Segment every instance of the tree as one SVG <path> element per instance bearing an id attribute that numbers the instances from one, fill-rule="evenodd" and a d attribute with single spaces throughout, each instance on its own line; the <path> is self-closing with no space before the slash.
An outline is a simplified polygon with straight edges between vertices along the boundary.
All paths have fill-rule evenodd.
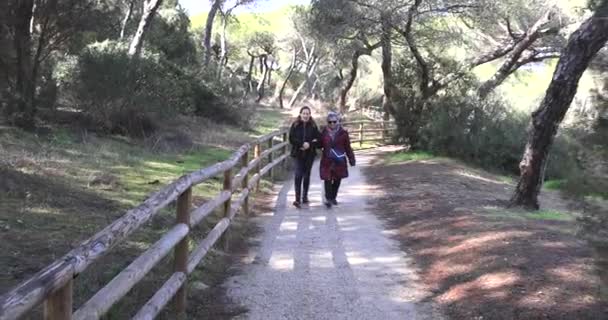
<path id="1" fill-rule="evenodd" d="M 208 66 L 211 56 L 212 49 L 211 40 L 213 36 L 213 24 L 216 16 L 218 12 L 222 12 L 222 8 L 226 1 L 224 0 L 212 0 L 212 4 L 206 20 L 205 28 L 203 37 L 204 57 L 204 65 Z M 224 18 L 223 23 L 223 28 L 225 33 L 226 24 L 227 22 L 226 17 L 229 16 L 232 11 L 239 6 L 247 5 L 252 3 L 256 0 L 237 0 L 234 5 L 223 13 Z"/>
<path id="2" fill-rule="evenodd" d="M 307 42 L 302 35 L 298 33 L 301 43 L 301 51 L 304 55 L 302 59 L 302 63 L 300 65 L 304 68 L 303 72 L 306 78 L 298 86 L 288 104 L 288 108 L 291 108 L 295 103 L 301 91 L 308 82 L 314 73 L 320 60 L 320 56 L 317 52 L 317 43 L 313 41 L 311 43 L 307 43 Z"/>
<path id="3" fill-rule="evenodd" d="M 158 8 L 161 4 L 163 0 L 144 0 L 143 5 L 143 12 L 136 32 L 131 42 L 128 53 L 132 56 L 137 58 L 140 54 L 143 44 L 145 34 L 151 23 L 155 15 Z"/>
<path id="4" fill-rule="evenodd" d="M 286 86 L 294 71 L 298 68 L 299 64 L 297 57 L 300 52 L 300 48 L 299 47 L 296 42 L 296 44 L 292 44 L 292 57 L 291 62 L 284 80 L 280 88 L 280 90 L 278 96 L 279 104 L 281 109 L 285 108 L 284 107 L 283 97 Z"/>
<path id="5" fill-rule="evenodd" d="M 539 209 L 538 197 L 543 181 L 548 154 L 560 124 L 564 117 L 577 90 L 578 82 L 591 60 L 604 45 L 608 39 L 608 0 L 600 0 L 593 15 L 582 24 L 570 37 L 566 46 L 562 51 L 551 81 L 544 98 L 537 110 L 533 113 L 529 131 L 529 136 L 520 165 L 520 179 L 511 200 L 511 205 L 534 209 Z"/>
<path id="6" fill-rule="evenodd" d="M 79 37 L 74 31 L 79 29 L 86 30 L 86 17 L 92 6 L 92 2 L 72 0 L 61 1 L 53 0 L 46 1 L 38 0 L 27 1 L 23 0 L 15 0 L 10 2 L 8 6 L 13 18 L 11 22 L 3 26 L 5 33 L 12 37 L 12 48 L 15 54 L 14 83 L 16 107 L 9 106 L 7 110 L 13 121 L 21 126 L 30 128 L 34 126 L 34 118 L 36 111 L 36 96 L 38 80 L 42 64 L 52 53 L 68 44 L 69 40 Z M 8 74 L 6 78 L 12 78 L 13 75 Z"/>
<path id="7" fill-rule="evenodd" d="M 135 0 L 131 0 L 127 2 L 126 7 L 126 12 L 123 20 L 121 25 L 120 36 L 119 34 L 120 39 L 123 39 L 125 35 L 126 28 L 132 16 L 135 3 Z"/>
<path id="8" fill-rule="evenodd" d="M 359 58 L 364 55 L 371 55 L 373 50 L 374 50 L 382 45 L 382 42 L 378 42 L 374 44 L 370 44 L 364 39 L 361 47 L 354 50 L 351 60 L 351 67 L 348 78 L 344 84 L 340 89 L 338 101 L 338 106 L 341 113 L 347 113 L 346 98 L 348 93 L 352 87 L 356 79 L 359 66 Z"/>
<path id="9" fill-rule="evenodd" d="M 244 96 L 246 97 L 253 87 L 252 80 L 253 73 L 255 69 L 255 61 L 258 60 L 260 66 L 259 71 L 260 69 L 261 78 L 257 85 L 258 95 L 258 99 L 261 99 L 260 92 L 263 97 L 264 85 L 268 76 L 269 69 L 267 63 L 267 57 L 273 54 L 276 49 L 275 44 L 275 38 L 273 34 L 268 32 L 256 32 L 249 40 L 247 46 L 247 52 L 250 59 L 249 67 L 245 82 L 246 82 L 246 90 Z"/>
<path id="10" fill-rule="evenodd" d="M 332 44 L 332 54 L 336 59 L 335 65 L 339 67 L 338 73 L 341 84 L 338 94 L 338 108 L 343 113 L 347 111 L 346 101 L 348 93 L 356 80 L 359 68 L 359 57 L 366 55 L 371 55 L 373 50 L 381 47 L 382 42 L 370 43 L 370 39 L 378 38 L 379 31 L 377 22 L 369 18 L 369 12 L 364 12 L 354 1 L 342 0 L 335 1 L 319 0 L 312 3 L 310 19 L 308 27 L 312 32 L 313 36 L 321 41 Z M 347 78 L 343 74 L 342 65 L 347 61 L 350 68 Z"/>
<path id="11" fill-rule="evenodd" d="M 34 126 L 35 104 L 34 100 L 35 90 L 35 81 L 32 51 L 32 37 L 30 29 L 30 25 L 32 21 L 35 0 L 16 0 L 13 5 L 12 12 L 15 22 L 13 26 L 14 38 L 14 46 L 16 53 L 16 90 L 18 97 L 18 107 L 14 120 L 18 125 L 30 128 Z"/>
<path id="12" fill-rule="evenodd" d="M 382 61 L 381 65 L 383 76 L 383 91 L 382 108 L 384 111 L 384 119 L 387 120 L 390 114 L 396 115 L 396 113 L 392 103 L 393 99 L 394 86 L 392 68 L 392 54 L 391 31 L 389 19 L 390 19 L 386 14 L 382 18 L 382 31 L 381 35 L 382 57 Z"/>
<path id="13" fill-rule="evenodd" d="M 190 65 L 196 65 L 198 61 L 197 56 L 196 45 L 188 31 L 190 25 L 190 21 L 188 16 L 184 10 L 180 8 L 170 8 L 163 2 L 163 8 L 159 8 L 154 21 L 147 33 L 146 42 L 148 46 L 163 53 L 167 59 L 178 64 L 183 66 Z"/>
<path id="14" fill-rule="evenodd" d="M 211 7 L 206 20 L 204 36 L 203 42 L 204 50 L 204 64 L 206 67 L 209 63 L 211 55 L 211 43 L 213 24 L 215 17 L 217 13 L 220 9 L 223 4 L 224 0 L 213 0 Z"/>

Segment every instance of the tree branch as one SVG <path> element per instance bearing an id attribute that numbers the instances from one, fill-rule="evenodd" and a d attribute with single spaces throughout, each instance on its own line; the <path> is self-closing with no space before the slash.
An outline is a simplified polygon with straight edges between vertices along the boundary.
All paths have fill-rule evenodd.
<path id="1" fill-rule="evenodd" d="M 462 9 L 471 9 L 480 8 L 478 7 L 480 6 L 476 5 L 456 4 L 458 5 L 453 5 L 441 8 L 429 9 L 424 11 L 420 11 L 418 15 L 422 15 L 430 13 L 462 13 L 466 11 Z"/>
<path id="2" fill-rule="evenodd" d="M 422 95 L 426 97 L 429 94 L 428 89 L 431 77 L 430 74 L 430 70 L 428 64 L 425 60 L 415 43 L 414 39 L 412 35 L 412 25 L 414 18 L 414 16 L 422 0 L 415 0 L 414 4 L 409 8 L 405 28 L 404 30 L 398 29 L 397 30 L 406 40 L 407 44 L 415 59 L 417 63 L 420 68 L 421 75 L 421 79 L 420 88 Z"/>
<path id="3" fill-rule="evenodd" d="M 553 14 L 553 9 L 549 9 L 529 28 L 521 38 L 521 40 L 514 46 L 512 51 L 508 55 L 502 65 L 490 79 L 483 83 L 479 89 L 479 95 L 483 100 L 490 92 L 504 81 L 508 75 L 514 71 L 513 68 L 517 66 L 519 60 L 524 51 L 529 49 L 532 44 L 541 36 L 540 31 L 543 26 L 550 21 Z"/>

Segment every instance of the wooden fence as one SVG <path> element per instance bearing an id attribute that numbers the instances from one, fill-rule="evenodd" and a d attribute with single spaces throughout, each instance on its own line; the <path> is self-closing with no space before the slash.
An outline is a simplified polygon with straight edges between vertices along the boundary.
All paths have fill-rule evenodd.
<path id="1" fill-rule="evenodd" d="M 228 227 L 238 212 L 249 214 L 248 198 L 259 188 L 260 179 L 267 174 L 273 175 L 273 168 L 283 163 L 289 155 L 288 128 L 283 128 L 242 146 L 228 159 L 203 169 L 187 174 L 153 194 L 142 203 L 59 259 L 10 291 L 0 297 L 0 320 L 18 319 L 43 302 L 43 317 L 48 320 L 67 319 L 98 319 L 123 297 L 155 266 L 173 250 L 174 254 L 174 264 L 173 273 L 165 283 L 132 319 L 153 319 L 173 298 L 176 314 L 184 314 L 186 307 L 186 284 L 189 274 L 193 272 L 214 244 L 223 236 L 222 242 L 227 245 Z M 125 239 L 164 208 L 177 201 L 176 224 L 156 242 L 96 293 L 77 310 L 73 313 L 73 283 L 75 277 Z M 385 141 L 393 129 L 393 123 L 385 122 L 360 121 L 343 123 L 352 133 L 357 133 L 359 138 L 351 141 L 356 143 Z M 218 175 L 223 175 L 223 190 L 212 199 L 196 208 L 192 207 L 192 187 Z M 223 211 L 223 217 L 192 251 L 188 250 L 189 231 L 221 206 Z M 261 167 L 266 158 L 268 163 Z M 249 158 L 250 150 L 254 154 Z"/>
<path id="2" fill-rule="evenodd" d="M 227 160 L 184 176 L 153 194 L 140 205 L 133 209 L 92 237 L 24 282 L 0 297 L 0 320 L 17 319 L 43 302 L 44 319 L 98 319 L 104 314 L 151 270 L 160 260 L 174 250 L 174 265 L 173 274 L 147 303 L 139 311 L 133 319 L 153 319 L 174 296 L 176 313 L 184 313 L 186 305 L 186 289 L 187 275 L 193 271 L 210 249 L 227 230 L 232 220 L 239 211 L 248 214 L 248 198 L 258 187 L 262 176 L 273 173 L 273 168 L 284 162 L 288 155 L 287 128 L 283 128 L 242 146 Z M 72 290 L 74 278 L 94 262 L 107 253 L 173 201 L 177 201 L 176 224 L 146 251 L 137 258 L 72 314 Z M 197 208 L 192 208 L 192 187 L 218 175 L 223 175 L 223 191 Z M 191 253 L 188 249 L 188 236 L 192 227 L 197 226 L 219 206 L 223 206 L 223 217 Z M 253 158 L 249 161 L 249 153 L 253 146 Z M 268 163 L 262 167 L 264 159 L 268 159 Z"/>
<path id="3" fill-rule="evenodd" d="M 384 121 L 365 120 L 361 121 L 344 122 L 342 125 L 349 131 L 352 143 L 359 143 L 359 146 L 362 146 L 364 142 L 373 142 L 380 143 L 389 142 L 394 136 L 396 129 L 394 121 Z"/>

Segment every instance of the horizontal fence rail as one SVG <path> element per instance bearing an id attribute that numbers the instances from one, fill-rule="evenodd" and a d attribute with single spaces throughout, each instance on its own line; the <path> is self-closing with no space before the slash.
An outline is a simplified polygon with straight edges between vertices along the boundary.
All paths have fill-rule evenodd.
<path id="1" fill-rule="evenodd" d="M 391 120 L 387 121 L 382 120 L 378 121 L 372 120 L 364 120 L 362 121 L 349 121 L 342 123 L 342 126 L 346 128 L 351 134 L 351 138 L 355 134 L 357 134 L 357 139 L 350 138 L 352 143 L 359 143 L 359 146 L 362 146 L 364 142 L 387 142 L 395 136 L 397 129 L 394 121 Z"/>
<path id="2" fill-rule="evenodd" d="M 232 219 L 240 212 L 249 215 L 248 198 L 258 189 L 261 178 L 267 174 L 272 175 L 275 167 L 284 163 L 289 155 L 287 136 L 288 128 L 282 128 L 242 146 L 227 160 L 185 175 L 151 195 L 140 205 L 128 211 L 121 217 L 65 255 L 0 297 L 0 320 L 18 319 L 40 304 L 44 304 L 44 319 L 99 319 L 117 302 L 122 298 L 157 264 L 173 250 L 174 254 L 174 270 L 167 281 L 139 311 L 133 319 L 152 319 L 174 298 L 176 313 L 184 313 L 186 305 L 186 286 L 188 275 L 194 271 L 214 244 L 227 235 Z M 160 211 L 175 201 L 177 205 L 177 223 L 155 243 L 74 312 L 72 302 L 74 278 L 83 272 L 93 263 L 131 235 Z M 224 174 L 224 189 L 213 198 L 196 208 L 192 208 L 192 188 L 209 179 Z M 187 251 L 190 230 L 223 205 L 223 217 L 196 246 L 192 252 Z M 249 151 L 253 152 L 253 158 L 249 160 Z"/>

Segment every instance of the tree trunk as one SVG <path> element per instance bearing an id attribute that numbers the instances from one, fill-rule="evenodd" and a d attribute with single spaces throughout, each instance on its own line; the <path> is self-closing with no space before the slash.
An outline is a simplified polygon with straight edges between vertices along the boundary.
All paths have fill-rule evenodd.
<path id="1" fill-rule="evenodd" d="M 293 49 L 292 59 L 291 64 L 285 79 L 284 79 L 283 83 L 279 92 L 279 96 L 278 96 L 280 107 L 282 110 L 284 108 L 283 97 L 284 91 L 287 84 L 294 71 L 297 66 L 297 49 L 295 46 Z"/>
<path id="2" fill-rule="evenodd" d="M 271 83 L 272 77 L 272 72 L 274 68 L 275 64 L 275 62 L 276 61 L 272 60 L 270 66 L 268 66 L 268 69 L 267 84 L 270 89 L 272 85 Z"/>
<path id="3" fill-rule="evenodd" d="M 246 82 L 246 90 L 244 95 L 245 97 L 251 92 L 252 88 L 251 82 L 254 65 L 256 56 L 253 55 L 249 53 L 250 57 L 250 62 L 247 76 L 246 77 L 245 84 Z"/>
<path id="4" fill-rule="evenodd" d="M 318 61 L 316 57 L 314 57 L 312 63 L 313 64 L 309 64 L 308 71 L 306 75 L 306 79 L 300 84 L 294 93 L 288 105 L 288 108 L 292 108 L 292 107 L 297 99 L 301 91 L 308 82 L 314 71 L 317 65 Z"/>
<path id="5" fill-rule="evenodd" d="M 353 54 L 351 61 L 351 65 L 352 67 L 349 73 L 349 77 L 347 81 L 344 86 L 340 90 L 338 104 L 340 112 L 343 114 L 347 112 L 346 103 L 346 98 L 349 91 L 352 87 L 356 79 L 358 70 L 358 60 L 361 55 L 363 55 L 363 52 L 356 50 Z"/>
<path id="6" fill-rule="evenodd" d="M 162 0 L 144 0 L 143 13 L 139 23 L 138 28 L 133 39 L 132 39 L 129 50 L 129 55 L 137 58 L 140 54 L 144 39 L 145 34 L 151 23 L 158 8 L 162 2 Z"/>
<path id="7" fill-rule="evenodd" d="M 15 2 L 14 12 L 15 16 L 14 37 L 14 43 L 16 54 L 16 64 L 17 70 L 16 88 L 18 95 L 18 107 L 17 114 L 13 115 L 16 124 L 23 127 L 30 128 L 34 127 L 35 105 L 34 97 L 35 93 L 35 79 L 31 77 L 33 76 L 32 49 L 30 27 L 34 6 L 34 0 L 19 0 Z"/>
<path id="8" fill-rule="evenodd" d="M 220 38 L 220 57 L 218 65 L 217 78 L 217 80 L 220 80 L 222 75 L 223 69 L 227 61 L 227 56 L 226 33 L 227 23 L 228 17 L 225 13 L 222 17 L 222 30 Z"/>
<path id="9" fill-rule="evenodd" d="M 204 48 L 204 66 L 208 66 L 210 60 L 211 54 L 211 43 L 212 31 L 214 19 L 216 15 L 222 4 L 222 0 L 215 0 L 212 5 L 209 12 L 206 22 L 205 29 L 203 44 Z"/>
<path id="10" fill-rule="evenodd" d="M 312 99 L 316 99 L 317 95 L 316 96 L 315 91 L 317 87 L 319 80 L 319 76 L 317 75 L 315 75 L 315 80 L 312 85 L 310 90 L 309 95 L 308 97 Z"/>
<path id="11" fill-rule="evenodd" d="M 268 55 L 264 54 L 260 57 L 260 65 L 262 77 L 261 81 L 258 83 L 257 92 L 258 95 L 255 101 L 258 103 L 260 102 L 264 95 L 266 79 L 268 75 L 268 72 L 269 68 L 267 64 L 267 56 Z"/>
<path id="12" fill-rule="evenodd" d="M 307 81 L 308 80 L 305 80 L 299 85 L 291 98 L 288 104 L 288 108 L 292 108 L 303 87 L 304 87 Z"/>
<path id="13" fill-rule="evenodd" d="M 551 20 L 551 10 L 549 10 L 538 20 L 534 24 L 529 30 L 527 30 L 522 39 L 516 44 L 511 52 L 507 56 L 504 62 L 494 75 L 488 80 L 483 83 L 479 89 L 478 93 L 481 99 L 485 99 L 491 91 L 492 91 L 502 83 L 510 74 L 514 72 L 513 68 L 515 67 L 523 52 L 530 47 L 540 36 L 540 29 Z"/>
<path id="14" fill-rule="evenodd" d="M 381 67 L 383 74 L 383 88 L 384 94 L 382 102 L 382 106 L 384 111 L 384 119 L 388 121 L 390 114 L 396 113 L 392 105 L 393 84 L 392 69 L 392 48 L 390 36 L 391 27 L 387 17 L 382 17 L 382 32 L 381 36 L 382 58 Z"/>
<path id="15" fill-rule="evenodd" d="M 121 25 L 120 35 L 120 39 L 123 39 L 124 37 L 127 25 L 132 15 L 135 2 L 135 0 L 130 0 L 128 6 L 127 11 Z"/>
<path id="16" fill-rule="evenodd" d="M 532 115 L 528 141 L 520 165 L 520 178 L 514 194 L 511 200 L 511 205 L 520 206 L 532 209 L 539 209 L 538 196 L 543 182 L 544 172 L 546 166 L 547 156 L 559 126 L 564 117 L 577 90 L 579 80 L 592 58 L 604 45 L 608 39 L 608 0 L 603 0 L 598 6 L 594 15 L 582 24 L 570 37 L 566 46 L 563 50 L 544 98 L 540 106 Z"/>

